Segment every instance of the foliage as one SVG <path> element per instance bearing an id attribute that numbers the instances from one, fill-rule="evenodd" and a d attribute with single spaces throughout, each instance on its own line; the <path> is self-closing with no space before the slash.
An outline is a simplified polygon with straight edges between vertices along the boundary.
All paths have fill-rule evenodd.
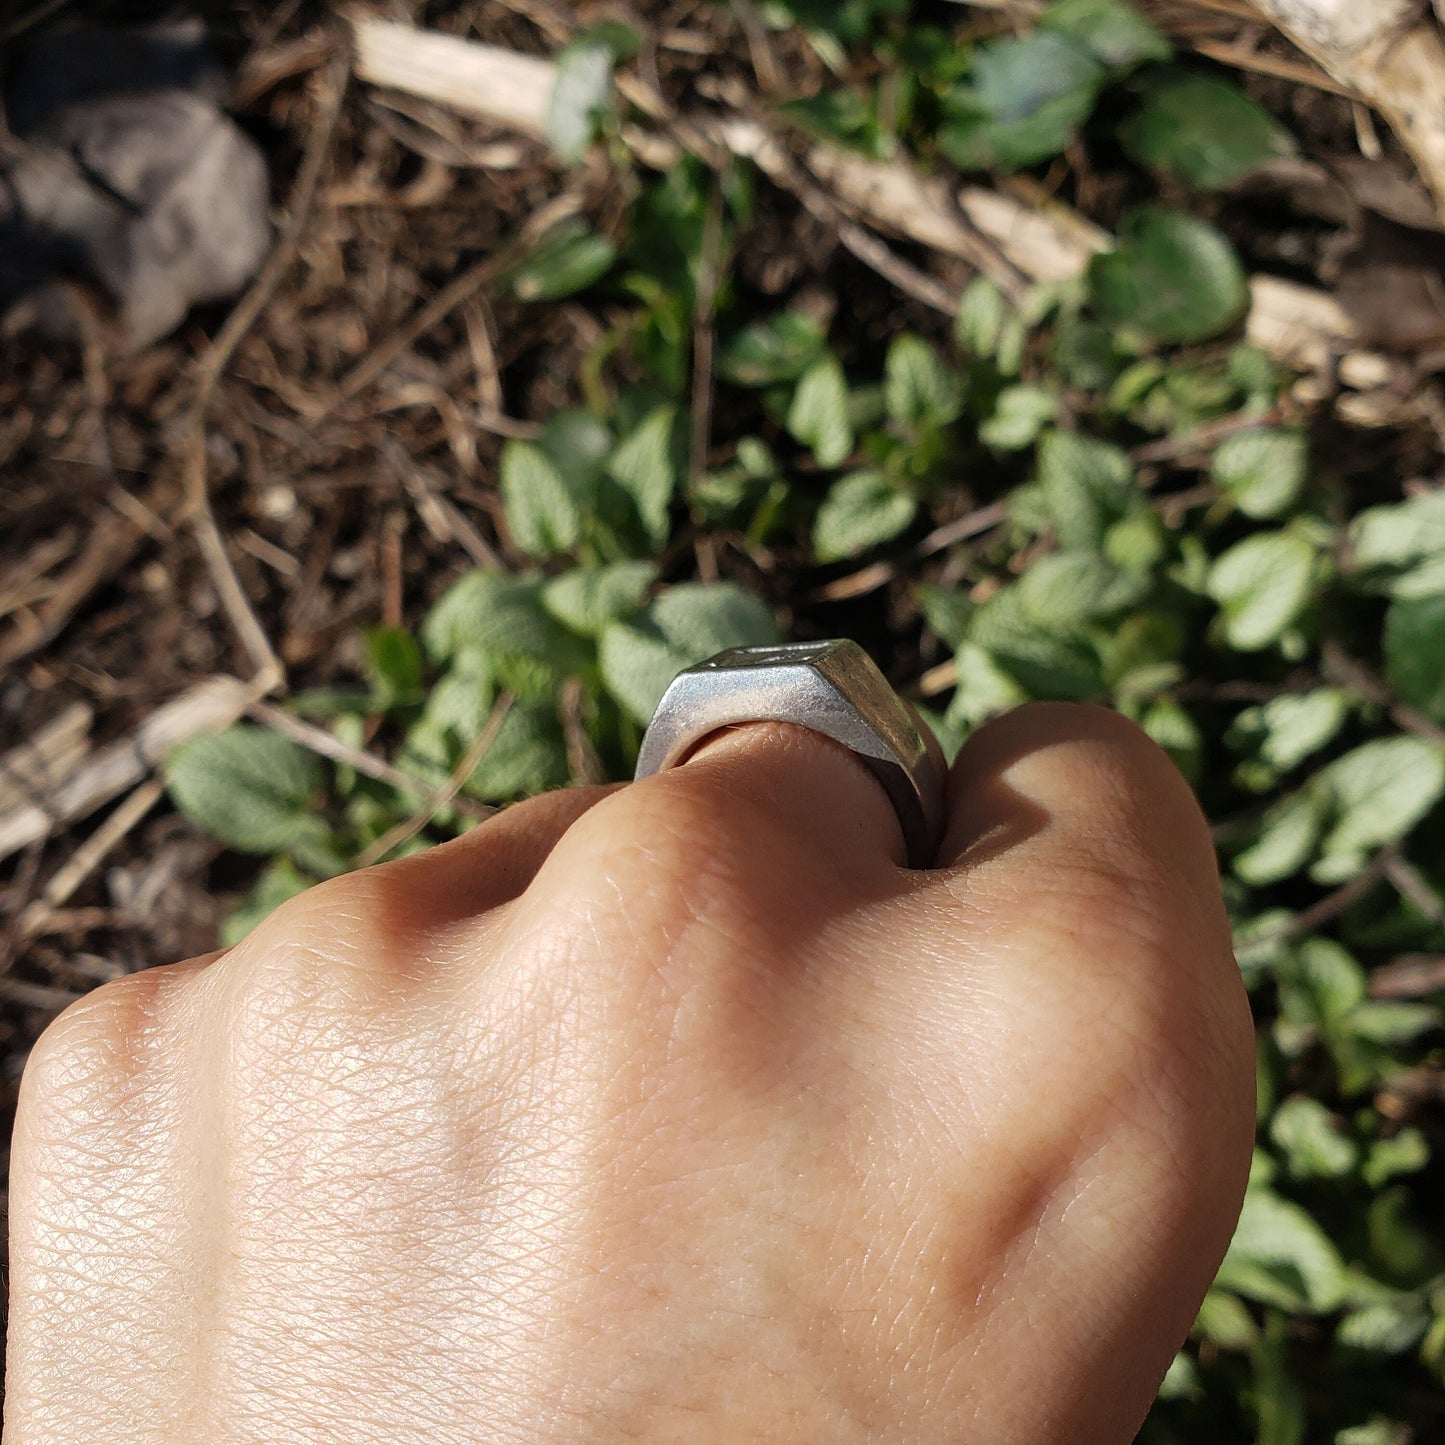
<path id="1" fill-rule="evenodd" d="M 923 167 L 1014 170 L 1099 143 L 1137 161 L 1134 194 L 1169 198 L 1126 213 L 1086 280 L 1012 299 L 978 279 L 942 324 L 902 311 L 881 346 L 817 303 L 818 277 L 780 298 L 750 287 L 739 260 L 755 225 L 751 173 L 686 163 L 653 177 L 613 150 L 631 200 L 604 235 L 579 219 L 551 234 L 503 279 L 517 299 L 590 305 L 601 333 L 579 370 L 573 405 L 502 449 L 497 481 L 508 566 L 455 577 L 416 628 L 369 634 L 364 685 L 296 698 L 295 709 L 351 746 L 384 753 L 410 782 L 392 787 L 248 724 L 185 747 L 172 759 L 171 790 L 180 808 L 228 845 L 273 858 L 231 934 L 311 880 L 342 868 L 415 813 L 426 822 L 415 848 L 470 826 L 469 804 L 501 801 L 588 776 L 626 777 L 648 714 L 673 671 L 726 645 L 776 639 L 785 607 L 806 635 L 827 635 L 838 615 L 806 601 L 821 584 L 884 562 L 894 588 L 852 606 L 875 651 L 902 640 L 934 662 L 926 689 L 899 670 L 951 751 L 987 716 L 1033 696 L 1100 700 L 1131 716 L 1178 761 L 1214 821 L 1239 958 L 1259 1019 L 1260 1130 L 1249 1195 L 1232 1248 L 1146 1430 L 1154 1445 L 1234 1439 L 1351 1444 L 1440 1438 L 1445 1425 L 1445 1257 L 1438 1239 L 1441 1128 L 1423 1102 L 1445 1063 L 1445 991 L 1377 997 L 1378 966 L 1401 956 L 1445 953 L 1445 669 L 1445 494 L 1374 477 L 1367 493 L 1321 462 L 1287 378 L 1238 337 L 1250 294 L 1218 207 L 1193 215 L 1197 190 L 1230 185 L 1291 145 L 1284 128 L 1220 72 L 1177 61 L 1165 39 L 1120 0 L 1060 0 L 1023 34 L 945 31 L 935 10 L 910 25 L 907 0 L 774 0 L 760 11 L 774 28 L 795 27 L 840 80 L 781 120 L 877 155 L 901 149 Z M 553 108 L 553 145 L 570 161 L 617 130 L 610 68 L 627 60 L 626 36 L 589 34 L 574 41 Z M 714 343 L 710 435 L 697 453 L 691 354 L 707 247 L 719 261 L 705 305 Z M 463 777 L 457 772 L 502 697 L 513 700 L 494 742 Z M 697 580 L 690 558 L 707 553 L 725 580 Z M 451 781 L 459 796 L 433 809 L 428 799 Z"/>

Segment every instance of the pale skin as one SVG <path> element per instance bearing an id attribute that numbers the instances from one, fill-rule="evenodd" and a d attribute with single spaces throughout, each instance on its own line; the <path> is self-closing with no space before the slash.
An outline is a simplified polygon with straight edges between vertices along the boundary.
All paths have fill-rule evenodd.
<path id="1" fill-rule="evenodd" d="M 1222 1256 L 1242 1198 L 1253 1133 L 1253 1029 L 1229 941 L 1207 830 L 1186 784 L 1133 726 L 1102 710 L 1046 705 L 1010 715 L 975 734 L 953 769 L 940 867 L 909 872 L 886 796 L 852 755 L 788 725 L 754 725 L 722 735 L 682 768 L 618 789 L 571 789 L 515 806 L 445 848 L 324 884 L 284 907 L 235 949 L 109 984 L 59 1017 L 31 1054 L 11 1162 L 12 1289 L 4 1445 L 332 1445 L 680 1441 L 1106 1444 L 1131 1440 Z"/>

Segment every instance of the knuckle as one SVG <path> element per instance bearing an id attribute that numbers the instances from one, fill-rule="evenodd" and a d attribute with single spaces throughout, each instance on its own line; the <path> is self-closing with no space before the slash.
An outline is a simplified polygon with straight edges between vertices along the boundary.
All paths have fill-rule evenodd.
<path id="1" fill-rule="evenodd" d="M 42 1033 L 27 1058 L 20 1089 L 19 1112 L 27 1118 L 42 1114 L 47 1120 L 80 1121 L 116 1105 L 152 1075 L 158 1061 L 173 1053 L 185 1019 L 181 1001 L 191 971 L 184 965 L 148 969 L 102 985 L 63 1011 Z"/>
<path id="2" fill-rule="evenodd" d="M 719 911 L 734 914 L 749 908 L 776 823 L 763 807 L 730 791 L 718 777 L 703 769 L 682 768 L 639 782 L 599 802 L 570 827 L 556 853 L 558 864 L 575 875 L 581 885 L 624 900 L 668 900 L 695 916 L 710 916 Z"/>

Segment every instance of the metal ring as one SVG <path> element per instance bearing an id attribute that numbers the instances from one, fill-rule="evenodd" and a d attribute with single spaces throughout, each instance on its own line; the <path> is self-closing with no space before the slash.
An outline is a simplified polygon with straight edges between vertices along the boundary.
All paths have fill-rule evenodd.
<path id="1" fill-rule="evenodd" d="M 728 726 L 757 721 L 785 721 L 822 734 L 853 751 L 879 779 L 895 808 L 903 833 L 910 867 L 925 868 L 934 862 L 944 823 L 944 790 L 941 760 L 925 739 L 911 713 L 864 650 L 850 639 L 825 642 L 729 649 L 677 675 L 660 701 L 643 739 L 635 774 L 638 779 L 680 765 L 707 737 Z"/>

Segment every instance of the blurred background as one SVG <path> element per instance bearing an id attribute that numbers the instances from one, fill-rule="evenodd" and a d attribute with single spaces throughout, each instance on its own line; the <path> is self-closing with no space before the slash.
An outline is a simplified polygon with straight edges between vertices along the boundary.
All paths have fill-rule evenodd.
<path id="1" fill-rule="evenodd" d="M 140 4 L 10 0 L 0 18 L 0 1041 L 6 1136 L 26 1051 L 54 1013 L 105 979 L 227 943 L 311 881 L 453 837 L 508 801 L 571 782 L 627 777 L 647 716 L 673 672 L 729 644 L 851 635 L 955 749 L 984 718 L 1029 698 L 1097 699 L 1137 719 L 1191 778 L 1211 819 L 1259 1033 L 1259 1148 L 1238 1236 L 1147 1426 L 1146 1441 L 1391 1445 L 1445 1440 L 1445 488 L 1445 127 L 1445 40 L 1427 0 L 1158 0 L 675 0 L 671 3 Z"/>

